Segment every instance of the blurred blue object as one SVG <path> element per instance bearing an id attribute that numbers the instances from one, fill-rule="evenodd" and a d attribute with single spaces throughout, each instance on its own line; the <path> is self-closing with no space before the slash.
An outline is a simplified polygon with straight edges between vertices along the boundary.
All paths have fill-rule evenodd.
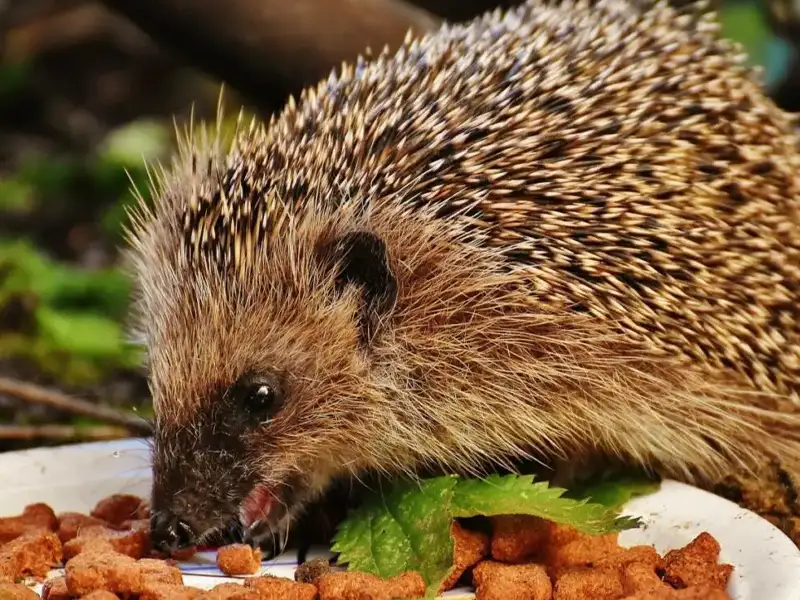
<path id="1" fill-rule="evenodd" d="M 795 58 L 795 49 L 789 42 L 779 37 L 773 37 L 768 41 L 764 50 L 765 63 L 764 68 L 765 84 L 768 90 L 772 91 L 785 81 L 790 74 L 790 66 Z"/>

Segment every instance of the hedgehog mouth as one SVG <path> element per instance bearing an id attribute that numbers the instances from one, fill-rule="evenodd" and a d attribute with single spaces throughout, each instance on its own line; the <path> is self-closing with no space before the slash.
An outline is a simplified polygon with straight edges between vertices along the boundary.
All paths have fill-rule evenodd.
<path id="1" fill-rule="evenodd" d="M 284 550 L 287 544 L 289 531 L 290 513 L 285 497 L 276 488 L 262 484 L 257 484 L 245 498 L 241 505 L 239 513 L 239 522 L 241 529 L 242 541 L 267 553 L 267 558 L 277 555 Z"/>
<path id="2" fill-rule="evenodd" d="M 275 489 L 263 484 L 257 484 L 246 497 L 241 506 L 240 511 L 240 521 L 245 528 L 251 528 L 260 521 L 274 521 L 282 516 L 280 513 L 285 512 L 285 504 L 282 502 Z"/>

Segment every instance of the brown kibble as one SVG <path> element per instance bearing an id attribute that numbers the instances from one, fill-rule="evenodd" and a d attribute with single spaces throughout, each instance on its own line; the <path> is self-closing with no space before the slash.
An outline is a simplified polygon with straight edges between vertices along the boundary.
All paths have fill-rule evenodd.
<path id="1" fill-rule="evenodd" d="M 611 534 L 596 536 L 578 534 L 578 536 L 563 544 L 556 546 L 545 546 L 544 557 L 548 572 L 553 579 L 557 580 L 562 572 L 569 570 L 575 567 L 589 567 L 595 562 L 616 554 L 621 550 L 618 544 L 618 534 Z"/>
<path id="2" fill-rule="evenodd" d="M 64 544 L 64 557 L 67 561 L 76 556 L 83 551 L 90 545 L 94 545 L 98 539 L 109 543 L 115 552 L 137 559 L 145 555 L 149 549 L 149 536 L 141 531 L 120 531 L 94 525 L 80 529 L 77 537 Z"/>
<path id="3" fill-rule="evenodd" d="M 489 538 L 486 534 L 465 529 L 458 521 L 454 521 L 451 527 L 451 535 L 454 541 L 454 553 L 453 566 L 447 577 L 442 583 L 439 589 L 440 593 L 448 590 L 454 587 L 464 573 L 487 556 L 489 549 Z"/>
<path id="4" fill-rule="evenodd" d="M 254 577 L 246 579 L 244 585 L 255 590 L 259 595 L 262 600 L 315 600 L 317 597 L 317 588 L 313 585 L 309 583 L 299 583 L 289 579 L 270 576 Z"/>
<path id="5" fill-rule="evenodd" d="M 577 567 L 562 573 L 555 585 L 553 600 L 618 600 L 624 595 L 621 572 L 618 567 L 589 568 L 584 567 Z"/>
<path id="6" fill-rule="evenodd" d="M 242 600 L 261 600 L 258 592 L 253 589 L 234 583 L 227 582 L 220 584 L 197 597 L 203 600 L 227 600 L 231 599 Z"/>
<path id="7" fill-rule="evenodd" d="M 546 521 L 537 517 L 525 515 L 509 515 L 492 517 L 491 555 L 494 560 L 509 563 L 521 563 L 533 558 L 539 551 L 547 540 L 549 531 Z"/>
<path id="8" fill-rule="evenodd" d="M 5 583 L 0 583 L 0 600 L 39 600 L 39 595 L 31 589 L 23 584 Z"/>
<path id="9" fill-rule="evenodd" d="M 65 562 L 73 558 L 82 552 L 107 552 L 112 553 L 116 552 L 109 540 L 99 537 L 94 537 L 92 538 L 82 538 L 82 544 L 79 553 L 74 546 L 70 555 L 65 557 Z"/>
<path id="10" fill-rule="evenodd" d="M 552 521 L 546 521 L 546 538 L 545 542 L 547 546 L 554 547 L 559 547 L 582 537 L 589 537 L 575 529 L 574 527 Z"/>
<path id="11" fill-rule="evenodd" d="M 48 580 L 44 583 L 42 591 L 42 600 L 70 600 L 71 596 L 69 593 L 66 583 L 66 579 L 63 577 L 56 577 Z"/>
<path id="12" fill-rule="evenodd" d="M 669 585 L 664 582 L 652 566 L 644 563 L 637 562 L 633 562 L 624 566 L 622 573 L 623 590 L 627 594 L 633 594 L 662 589 L 672 589 Z"/>
<path id="13" fill-rule="evenodd" d="M 116 593 L 139 593 L 143 587 L 143 576 L 135 560 L 128 556 L 114 552 L 107 551 L 85 550 L 67 562 L 65 572 L 67 586 L 71 595 L 83 596 L 95 590 L 104 589 Z"/>
<path id="14" fill-rule="evenodd" d="M 149 536 L 151 529 L 151 524 L 149 519 L 145 518 L 146 519 L 138 519 L 125 521 L 120 525 L 120 529 L 125 530 L 129 530 L 140 531 L 145 533 Z"/>
<path id="15" fill-rule="evenodd" d="M 406 572 L 391 578 L 383 579 L 373 575 L 359 572 L 350 571 L 348 572 L 333 572 L 318 579 L 316 583 L 320 596 L 320 600 L 392 600 L 396 598 L 420 598 L 425 595 L 426 587 L 424 581 L 419 573 L 413 572 Z"/>
<path id="16" fill-rule="evenodd" d="M 25 507 L 21 516 L 25 517 L 31 521 L 35 521 L 47 528 L 51 531 L 55 531 L 58 525 L 58 520 L 52 508 L 45 503 L 35 503 Z"/>
<path id="17" fill-rule="evenodd" d="M 194 600 L 204 594 L 204 590 L 190 586 L 153 582 L 145 582 L 143 591 L 139 596 L 139 600 Z"/>
<path id="18" fill-rule="evenodd" d="M 295 581 L 302 583 L 312 583 L 318 578 L 331 572 L 330 562 L 326 559 L 322 558 L 318 558 L 302 563 L 295 571 Z"/>
<path id="19" fill-rule="evenodd" d="M 145 585 L 151 584 L 164 584 L 183 585 L 183 578 L 180 569 L 164 560 L 143 558 L 137 561 L 137 565 L 142 574 L 143 580 Z"/>
<path id="20" fill-rule="evenodd" d="M 24 534 L 31 533 L 42 533 L 50 531 L 56 531 L 58 527 L 58 521 L 53 511 L 47 504 L 41 503 L 37 503 L 26 506 L 23 510 L 22 514 L 10 517 L 0 518 L 0 545 L 7 543 Z"/>
<path id="21" fill-rule="evenodd" d="M 518 565 L 513 565 L 491 561 L 485 561 L 478 564 L 473 571 L 473 578 L 476 588 L 476 600 L 550 600 L 552 596 L 552 584 L 543 566 L 533 563 Z"/>
<path id="22" fill-rule="evenodd" d="M 142 500 L 136 512 L 134 520 L 145 520 L 149 521 L 151 514 L 151 509 L 149 501 L 142 499 Z"/>
<path id="23" fill-rule="evenodd" d="M 90 514 L 91 516 L 117 526 L 121 525 L 124 521 L 138 519 L 139 517 L 139 510 L 143 501 L 140 497 L 127 494 L 115 494 L 99 501 Z"/>
<path id="24" fill-rule="evenodd" d="M 195 555 L 197 551 L 196 547 L 193 546 L 189 547 L 176 550 L 171 553 L 170 558 L 171 558 L 177 561 L 186 561 L 191 559 Z"/>
<path id="25" fill-rule="evenodd" d="M 0 582 L 13 582 L 27 575 L 39 578 L 45 577 L 50 569 L 60 564 L 62 559 L 62 546 L 57 534 L 49 532 L 33 532 L 24 534 L 0 547 Z"/>
<path id="26" fill-rule="evenodd" d="M 58 525 L 58 534 L 61 541 L 65 543 L 77 537 L 80 529 L 84 527 L 97 526 L 110 526 L 107 522 L 85 514 L 73 512 L 68 512 L 58 515 L 59 524 Z"/>
<path id="27" fill-rule="evenodd" d="M 731 565 L 717 563 L 720 551 L 719 543 L 709 534 L 704 532 L 683 548 L 670 551 L 664 558 L 665 581 L 677 588 L 685 588 L 698 585 L 706 585 L 721 589 L 725 589 L 733 569 Z"/>
<path id="28" fill-rule="evenodd" d="M 599 558 L 592 562 L 592 566 L 599 567 L 611 566 L 622 567 L 635 563 L 641 563 L 654 571 L 663 567 L 663 560 L 654 547 L 650 546 L 641 545 L 628 548 L 619 548 L 614 552 Z"/>
<path id="29" fill-rule="evenodd" d="M 218 549 L 216 560 L 217 567 L 226 575 L 244 575 L 253 574 L 259 571 L 261 564 L 261 551 L 253 548 L 245 544 L 232 544 Z"/>
<path id="30" fill-rule="evenodd" d="M 724 591 L 714 587 L 705 585 L 701 585 L 683 589 L 677 590 L 668 586 L 652 590 L 642 592 L 634 595 L 626 596 L 619 600 L 731 600 L 730 596 Z"/>
<path id="31" fill-rule="evenodd" d="M 107 590 L 96 590 L 86 595 L 81 598 L 81 600 L 119 600 L 119 597 L 115 594 Z"/>

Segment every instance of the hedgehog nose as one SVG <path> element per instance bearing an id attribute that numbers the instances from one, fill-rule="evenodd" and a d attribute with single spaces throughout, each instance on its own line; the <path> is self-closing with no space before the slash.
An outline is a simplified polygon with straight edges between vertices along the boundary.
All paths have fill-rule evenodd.
<path id="1" fill-rule="evenodd" d="M 167 511 L 154 513 L 151 519 L 151 534 L 152 544 L 155 549 L 168 554 L 172 552 L 192 546 L 195 542 L 196 536 L 191 526 L 171 512 Z"/>

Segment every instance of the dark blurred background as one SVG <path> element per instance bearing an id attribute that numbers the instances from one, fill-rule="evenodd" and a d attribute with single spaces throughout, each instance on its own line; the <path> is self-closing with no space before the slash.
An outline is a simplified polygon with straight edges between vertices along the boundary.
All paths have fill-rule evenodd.
<path id="1" fill-rule="evenodd" d="M 185 120 L 193 104 L 196 117 L 213 119 L 222 81 L 229 115 L 243 105 L 249 113 L 265 115 L 280 109 L 288 95 L 324 76 L 344 59 L 351 59 L 364 47 L 396 46 L 409 26 L 418 31 L 433 29 L 441 19 L 466 20 L 499 4 L 489 0 L 433 0 L 404 4 L 398 0 L 298 0 L 294 3 L 269 0 L 102 0 L 0 0 L 0 450 L 72 441 L 114 438 L 144 431 L 138 426 L 150 413 L 147 385 L 138 367 L 137 350 L 125 344 L 124 325 L 130 285 L 117 265 L 126 207 L 132 200 L 130 177 L 142 192 L 147 190 L 143 161 L 168 157 L 173 143 L 174 123 Z M 768 92 L 787 110 L 800 110 L 800 70 L 797 63 L 798 3 L 791 0 L 723 0 L 717 4 L 726 35 L 742 44 L 755 64 L 762 66 Z"/>

